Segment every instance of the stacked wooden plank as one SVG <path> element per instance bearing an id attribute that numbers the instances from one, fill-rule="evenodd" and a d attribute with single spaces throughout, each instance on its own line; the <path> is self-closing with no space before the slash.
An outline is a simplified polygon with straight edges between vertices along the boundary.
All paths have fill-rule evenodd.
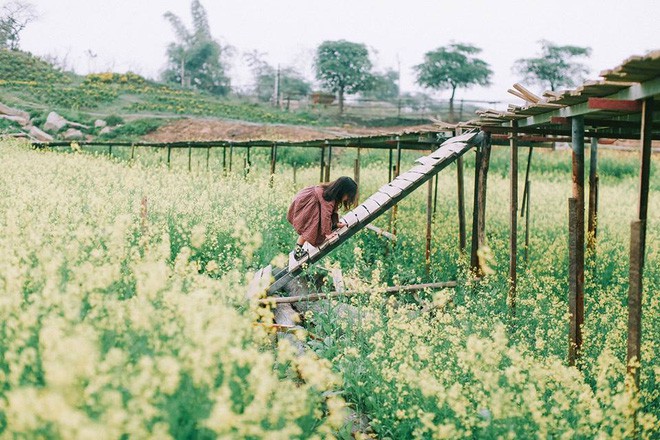
<path id="1" fill-rule="evenodd" d="M 473 131 L 449 139 L 429 155 L 419 158 L 415 167 L 397 177 L 389 183 L 383 186 L 375 193 L 354 209 L 343 216 L 341 220 L 346 226 L 338 230 L 334 238 L 325 242 L 319 247 L 307 246 L 308 254 L 298 261 L 290 257 L 288 267 L 274 275 L 275 281 L 268 289 L 268 293 L 273 293 L 283 288 L 300 273 L 306 265 L 314 263 L 330 253 L 357 232 L 367 227 L 370 223 L 458 158 L 470 149 L 477 143 L 481 141 L 482 136 Z"/>

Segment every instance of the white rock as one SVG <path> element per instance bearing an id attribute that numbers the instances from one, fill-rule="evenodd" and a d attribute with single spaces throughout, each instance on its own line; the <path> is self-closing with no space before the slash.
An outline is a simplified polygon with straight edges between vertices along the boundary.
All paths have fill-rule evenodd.
<path id="1" fill-rule="evenodd" d="M 30 136 L 40 141 L 49 142 L 53 140 L 53 137 L 49 134 L 45 132 L 34 126 L 30 129 L 29 134 Z"/>
<path id="2" fill-rule="evenodd" d="M 109 133 L 113 130 L 111 127 L 110 127 L 107 126 L 100 130 L 99 134 L 101 135 Z"/>
<path id="3" fill-rule="evenodd" d="M 64 134 L 64 139 L 70 140 L 81 139 L 84 137 L 83 133 L 79 130 L 72 128 L 71 128 L 65 131 Z"/>
<path id="4" fill-rule="evenodd" d="M 48 116 L 46 122 L 43 126 L 44 130 L 52 131 L 56 132 L 67 125 L 68 121 L 64 118 L 55 112 L 51 111 Z"/>
<path id="5" fill-rule="evenodd" d="M 8 115 L 13 116 L 18 116 L 28 120 L 31 118 L 27 112 L 9 107 L 1 103 L 0 104 L 0 114 Z"/>
<path id="6" fill-rule="evenodd" d="M 106 121 L 101 119 L 97 119 L 94 123 L 94 127 L 97 128 L 102 128 L 107 126 L 107 122 Z"/>
<path id="7" fill-rule="evenodd" d="M 29 124 L 29 118 L 26 118 L 22 116 L 16 115 L 8 115 L 0 114 L 0 119 L 5 119 L 13 121 L 18 123 L 22 126 L 25 126 Z"/>

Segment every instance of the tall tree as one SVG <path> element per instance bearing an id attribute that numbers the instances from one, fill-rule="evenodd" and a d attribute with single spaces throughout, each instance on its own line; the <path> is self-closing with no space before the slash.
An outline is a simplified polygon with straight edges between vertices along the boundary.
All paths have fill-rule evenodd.
<path id="1" fill-rule="evenodd" d="M 262 101 L 268 101 L 274 99 L 274 93 L 278 79 L 278 70 L 263 59 L 264 54 L 255 50 L 244 54 L 244 56 L 253 73 L 255 84 L 254 88 L 256 96 Z M 284 100 L 289 100 L 303 97 L 308 95 L 311 91 L 311 86 L 309 82 L 304 79 L 302 75 L 292 67 L 279 68 L 279 83 L 277 89 L 279 96 Z"/>
<path id="2" fill-rule="evenodd" d="M 523 58 L 516 61 L 513 67 L 514 72 L 524 77 L 524 81 L 531 84 L 539 84 L 543 86 L 549 86 L 553 92 L 559 87 L 572 87 L 582 82 L 584 75 L 589 74 L 589 69 L 584 64 L 574 61 L 575 59 L 590 56 L 591 51 L 590 47 L 583 47 L 568 45 L 560 46 L 546 40 L 539 41 L 542 47 L 540 56 L 536 58 Z"/>
<path id="3" fill-rule="evenodd" d="M 364 44 L 355 43 L 344 40 L 337 41 L 324 41 L 317 49 L 315 60 L 316 77 L 326 89 L 338 95 L 339 105 L 339 113 L 343 115 L 344 105 L 344 95 L 356 93 L 368 89 L 371 83 L 371 74 L 372 64 L 369 58 L 368 50 Z"/>
<path id="4" fill-rule="evenodd" d="M 371 83 L 369 89 L 364 91 L 364 96 L 370 98 L 381 100 L 391 100 L 398 97 L 399 91 L 399 75 L 397 71 L 389 69 L 382 73 L 373 73 Z"/>
<path id="5" fill-rule="evenodd" d="M 447 46 L 438 48 L 425 54 L 424 62 L 414 67 L 417 73 L 417 83 L 425 87 L 438 90 L 451 89 L 450 106 L 450 118 L 454 121 L 454 96 L 457 88 L 468 88 L 474 85 L 489 85 L 492 71 L 486 62 L 475 56 L 481 52 L 480 48 L 469 44 L 459 43 L 452 43 Z"/>
<path id="6" fill-rule="evenodd" d="M 0 10 L 0 48 L 15 50 L 19 49 L 20 34 L 28 24 L 36 20 L 38 16 L 35 7 L 30 3 L 19 0 L 13 0 L 6 3 Z"/>
<path id="7" fill-rule="evenodd" d="M 225 73 L 227 65 L 222 58 L 230 54 L 230 47 L 222 45 L 212 37 L 206 11 L 199 0 L 193 0 L 191 4 L 191 10 L 193 21 L 193 27 L 189 30 L 183 23 L 181 18 L 168 11 L 163 16 L 169 21 L 175 32 L 177 41 L 170 44 L 167 49 L 168 65 L 162 76 L 165 81 L 179 83 L 183 86 L 189 86 L 210 92 L 219 95 L 226 95 L 230 89 L 230 80 Z"/>

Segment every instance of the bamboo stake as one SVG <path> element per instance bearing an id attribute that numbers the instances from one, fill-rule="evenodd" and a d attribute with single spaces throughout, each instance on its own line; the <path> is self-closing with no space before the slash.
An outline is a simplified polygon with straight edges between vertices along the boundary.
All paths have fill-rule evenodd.
<path id="1" fill-rule="evenodd" d="M 525 248 L 524 257 L 526 268 L 528 263 L 529 242 L 530 232 L 530 213 L 531 199 L 530 201 L 531 193 L 531 181 L 526 182 L 527 190 L 527 195 L 525 223 Z"/>
<path id="2" fill-rule="evenodd" d="M 426 214 L 427 214 L 426 221 L 426 236 L 425 259 L 425 270 L 427 277 L 430 273 L 431 246 L 432 236 L 432 216 L 433 212 L 432 207 L 433 198 L 432 200 L 433 192 L 433 179 L 429 179 L 427 184 L 428 188 Z"/>
<path id="3" fill-rule="evenodd" d="M 510 216 L 509 220 L 510 224 L 510 235 L 509 276 L 510 284 L 509 297 L 509 304 L 512 317 L 516 316 L 517 273 L 517 221 L 518 199 L 518 146 L 516 134 L 512 132 L 510 140 Z M 514 130 L 518 125 L 516 121 L 511 121 L 511 125 Z"/>
<path id="4" fill-rule="evenodd" d="M 522 218 L 525 214 L 526 210 L 525 205 L 527 198 L 527 194 L 528 188 L 526 183 L 530 181 L 529 176 L 533 150 L 533 145 L 530 145 L 528 155 L 526 168 L 525 179 L 525 184 L 523 192 L 522 201 L 521 213 L 520 214 Z"/>
<path id="5" fill-rule="evenodd" d="M 584 214 L 584 133 L 584 119 L 581 115 L 571 119 L 572 123 L 572 142 L 573 152 L 572 156 L 573 168 L 573 196 L 576 200 L 576 208 L 577 212 L 576 223 L 577 230 L 576 235 L 575 251 L 576 303 L 575 310 L 577 331 L 575 339 L 575 356 L 579 358 L 580 354 L 582 341 L 581 328 L 584 322 L 584 245 L 585 241 Z"/>
<path id="6" fill-rule="evenodd" d="M 591 252 L 595 252 L 596 247 L 597 225 L 598 197 L 598 181 L 597 162 L 598 138 L 591 138 L 590 159 L 589 190 L 588 232 L 587 237 L 587 244 L 588 248 Z"/>
<path id="7" fill-rule="evenodd" d="M 305 301 L 315 301 L 332 298 L 340 296 L 349 296 L 367 292 L 353 291 L 340 292 L 334 291 L 327 293 L 313 293 L 308 295 L 304 295 L 287 297 L 272 297 L 264 298 L 259 300 L 259 304 L 272 304 L 293 303 Z M 391 293 L 413 292 L 427 289 L 439 289 L 457 287 L 457 281 L 449 281 L 443 282 L 390 287 L 383 289 L 378 289 L 374 292 Z"/>
<path id="8" fill-rule="evenodd" d="M 463 158 L 462 156 L 457 159 L 457 180 L 458 202 L 459 237 L 459 249 L 461 253 L 464 253 L 466 248 L 466 224 L 465 201 L 464 178 L 464 173 Z"/>
<path id="9" fill-rule="evenodd" d="M 581 336 L 581 329 L 577 317 L 578 286 L 577 269 L 577 216 L 578 218 L 577 201 L 572 196 L 569 200 L 569 301 L 569 334 L 568 361 L 570 366 L 575 366 L 578 355 L 578 348 L 580 344 Z"/>

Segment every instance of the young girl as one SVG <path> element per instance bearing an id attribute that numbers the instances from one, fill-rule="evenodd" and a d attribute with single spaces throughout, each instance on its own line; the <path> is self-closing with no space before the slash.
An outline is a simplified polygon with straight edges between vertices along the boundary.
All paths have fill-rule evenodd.
<path id="1" fill-rule="evenodd" d="M 305 188 L 297 193 L 288 210 L 287 219 L 299 235 L 294 253 L 295 260 L 299 260 L 307 254 L 302 245 L 307 241 L 314 246 L 318 246 L 326 240 L 333 237 L 333 230 L 346 226 L 338 220 L 338 209 L 341 204 L 347 210 L 354 204 L 357 196 L 357 184 L 352 178 L 343 176 L 333 182 Z"/>

